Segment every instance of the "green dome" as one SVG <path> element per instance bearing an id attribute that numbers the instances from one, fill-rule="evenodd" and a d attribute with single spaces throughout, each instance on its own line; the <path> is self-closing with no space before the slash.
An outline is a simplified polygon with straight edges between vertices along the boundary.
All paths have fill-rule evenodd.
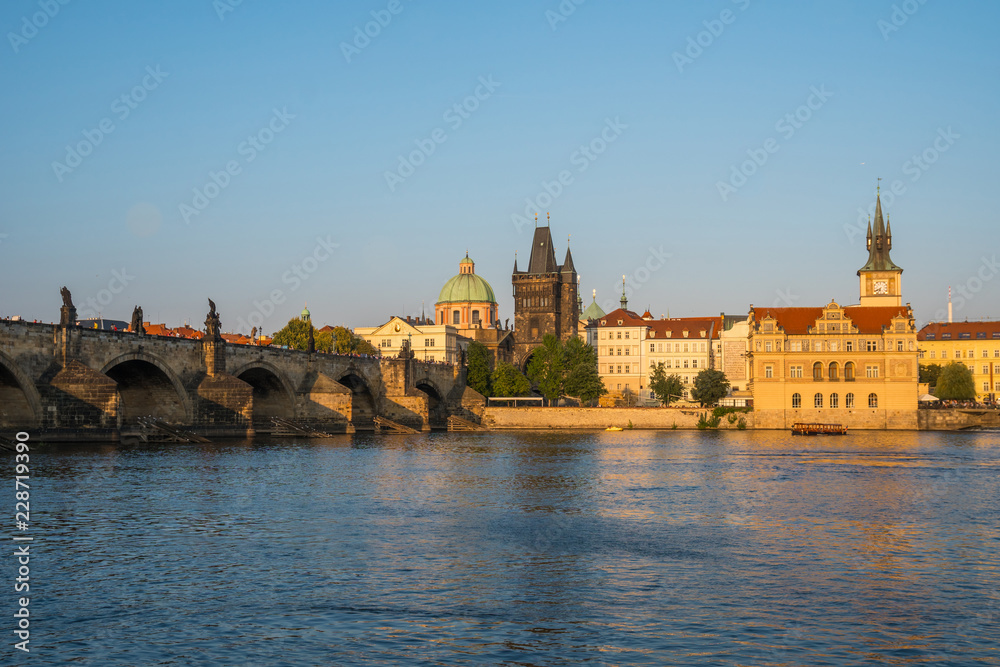
<path id="1" fill-rule="evenodd" d="M 606 314 L 596 302 L 596 296 L 593 301 L 581 315 L 581 320 L 599 319 L 605 316 Z"/>
<path id="2" fill-rule="evenodd" d="M 463 273 L 454 276 L 444 285 L 439 295 L 438 303 L 465 302 L 477 302 L 496 303 L 495 296 L 492 288 L 486 280 L 473 273 Z"/>

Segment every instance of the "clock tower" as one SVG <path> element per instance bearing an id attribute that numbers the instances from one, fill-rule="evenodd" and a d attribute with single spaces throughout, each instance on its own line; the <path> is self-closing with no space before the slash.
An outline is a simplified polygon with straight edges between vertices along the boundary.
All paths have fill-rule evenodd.
<path id="1" fill-rule="evenodd" d="M 892 246 L 891 226 L 884 224 L 879 193 L 877 194 L 874 228 L 869 220 L 867 236 L 868 261 L 857 273 L 860 279 L 860 306 L 901 306 L 901 277 L 902 269 L 892 262 L 889 252 Z"/>

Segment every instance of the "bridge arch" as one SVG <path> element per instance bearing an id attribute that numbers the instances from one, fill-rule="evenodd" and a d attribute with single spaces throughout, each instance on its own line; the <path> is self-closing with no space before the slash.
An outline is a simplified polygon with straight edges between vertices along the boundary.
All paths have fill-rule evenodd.
<path id="1" fill-rule="evenodd" d="M 351 421 L 356 429 L 368 430 L 374 428 L 374 417 L 378 415 L 376 396 L 362 370 L 350 367 L 340 373 L 337 381 L 352 391 Z"/>
<path id="2" fill-rule="evenodd" d="M 295 392 L 287 378 L 274 364 L 262 360 L 248 362 L 231 374 L 253 387 L 253 413 L 254 421 L 268 421 L 273 417 L 285 419 L 294 419 L 296 415 L 296 407 Z"/>
<path id="3" fill-rule="evenodd" d="M 11 427 L 30 427 L 39 425 L 42 415 L 41 398 L 33 382 L 20 370 L 15 362 L 8 356 L 0 351 L 0 426 Z"/>
<path id="4" fill-rule="evenodd" d="M 192 406 L 187 392 L 180 380 L 168 364 L 155 356 L 141 352 L 122 354 L 109 362 L 100 370 L 118 384 L 118 391 L 121 401 L 119 412 L 121 421 L 131 420 L 141 416 L 154 416 L 173 422 L 193 423 L 194 418 Z"/>
<path id="5" fill-rule="evenodd" d="M 445 401 L 445 395 L 431 379 L 427 378 L 415 381 L 414 386 L 417 390 L 422 392 L 428 397 L 428 409 L 429 425 L 432 427 L 443 427 L 447 426 L 447 411 Z"/>

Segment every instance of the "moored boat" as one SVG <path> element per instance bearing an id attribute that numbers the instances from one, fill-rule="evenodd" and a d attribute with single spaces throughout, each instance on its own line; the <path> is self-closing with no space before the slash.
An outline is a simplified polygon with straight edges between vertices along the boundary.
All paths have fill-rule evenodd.
<path id="1" fill-rule="evenodd" d="M 847 427 L 841 424 L 819 423 L 793 423 L 791 431 L 793 435 L 847 435 Z"/>

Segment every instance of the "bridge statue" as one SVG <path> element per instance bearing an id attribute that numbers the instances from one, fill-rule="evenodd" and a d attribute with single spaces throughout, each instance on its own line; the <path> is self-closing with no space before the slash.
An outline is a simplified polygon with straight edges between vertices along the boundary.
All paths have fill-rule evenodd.
<path id="1" fill-rule="evenodd" d="M 134 309 L 133 312 L 129 329 L 131 332 L 143 335 L 145 334 L 145 330 L 143 320 L 143 312 L 141 307 L 137 305 Z"/>
<path id="2" fill-rule="evenodd" d="M 77 312 L 72 300 L 71 294 L 67 287 L 63 286 L 60 291 L 63 302 L 63 305 L 60 310 L 60 326 L 73 326 L 76 324 Z"/>
<path id="3" fill-rule="evenodd" d="M 309 327 L 309 332 L 307 344 L 307 351 L 310 353 L 315 353 L 315 345 L 314 330 L 312 325 L 310 322 Z"/>
<path id="4" fill-rule="evenodd" d="M 216 310 L 216 306 L 213 300 L 209 298 L 210 311 L 207 316 L 205 323 L 205 329 L 206 337 L 211 340 L 222 340 L 221 331 L 221 324 L 219 316 Z"/>

